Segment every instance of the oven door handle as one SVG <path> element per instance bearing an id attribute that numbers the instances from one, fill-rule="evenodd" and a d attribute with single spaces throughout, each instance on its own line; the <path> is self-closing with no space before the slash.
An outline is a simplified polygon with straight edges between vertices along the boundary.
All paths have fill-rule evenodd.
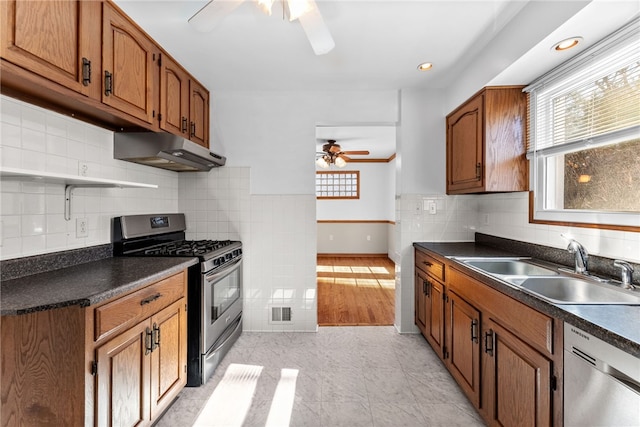
<path id="1" fill-rule="evenodd" d="M 221 270 L 205 275 L 205 280 L 208 282 L 212 282 L 216 280 L 229 274 L 233 270 L 239 267 L 239 265 L 243 258 L 238 258 L 230 264 L 226 266 Z"/>

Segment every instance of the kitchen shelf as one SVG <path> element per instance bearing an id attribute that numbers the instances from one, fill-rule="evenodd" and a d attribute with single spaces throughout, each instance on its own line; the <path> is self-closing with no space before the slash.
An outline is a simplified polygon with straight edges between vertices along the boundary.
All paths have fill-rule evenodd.
<path id="1" fill-rule="evenodd" d="M 70 221 L 71 201 L 72 190 L 79 187 L 88 188 L 159 188 L 154 184 L 150 184 L 126 181 L 122 181 L 109 179 L 88 177 L 48 172 L 35 171 L 15 168 L 0 168 L 0 176 L 3 180 L 7 179 L 65 185 L 65 219 Z"/>

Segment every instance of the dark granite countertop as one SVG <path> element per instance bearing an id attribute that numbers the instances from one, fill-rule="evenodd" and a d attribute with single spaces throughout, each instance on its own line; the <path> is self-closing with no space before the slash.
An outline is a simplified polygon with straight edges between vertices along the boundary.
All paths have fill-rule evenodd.
<path id="1" fill-rule="evenodd" d="M 74 305 L 90 306 L 172 275 L 197 263 L 197 258 L 156 258 L 114 257 L 31 275 L 1 282 L 0 297 L 0 315 L 17 315 Z"/>
<path id="2" fill-rule="evenodd" d="M 468 275 L 484 282 L 489 286 L 522 302 L 539 311 L 573 325 L 635 356 L 640 358 L 640 306 L 606 305 L 564 305 L 554 304 L 506 284 L 490 276 L 477 271 L 450 257 L 488 257 L 511 256 L 533 256 L 522 249 L 513 252 L 473 242 L 455 243 L 443 243 L 415 242 L 413 247 L 429 250 L 449 259 Z M 542 264 L 550 264 L 545 260 L 541 260 Z M 536 257 L 532 258 L 537 261 Z"/>

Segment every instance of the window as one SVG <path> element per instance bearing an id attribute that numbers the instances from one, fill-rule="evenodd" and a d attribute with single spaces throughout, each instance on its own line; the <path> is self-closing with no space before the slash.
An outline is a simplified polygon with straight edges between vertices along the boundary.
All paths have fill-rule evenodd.
<path id="1" fill-rule="evenodd" d="M 319 199 L 359 199 L 359 171 L 316 171 L 316 197 Z"/>
<path id="2" fill-rule="evenodd" d="M 558 222 L 606 228 L 637 230 L 640 224 L 640 27 L 637 19 L 630 24 L 539 79 L 524 90 L 530 92 L 529 137 L 527 155 L 531 163 L 532 222 L 554 223 Z"/>

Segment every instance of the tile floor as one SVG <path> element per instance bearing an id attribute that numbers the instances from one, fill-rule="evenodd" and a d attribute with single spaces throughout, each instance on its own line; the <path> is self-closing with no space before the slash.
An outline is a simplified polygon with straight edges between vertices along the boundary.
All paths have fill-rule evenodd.
<path id="1" fill-rule="evenodd" d="M 178 399 L 158 422 L 159 427 L 193 426 L 240 427 L 258 426 L 265 427 L 306 426 L 347 427 L 368 426 L 378 427 L 419 426 L 485 426 L 482 421 L 421 335 L 399 335 L 392 326 L 360 327 L 321 327 L 317 333 L 244 333 L 230 351 L 207 384 L 198 388 L 185 388 Z"/>

